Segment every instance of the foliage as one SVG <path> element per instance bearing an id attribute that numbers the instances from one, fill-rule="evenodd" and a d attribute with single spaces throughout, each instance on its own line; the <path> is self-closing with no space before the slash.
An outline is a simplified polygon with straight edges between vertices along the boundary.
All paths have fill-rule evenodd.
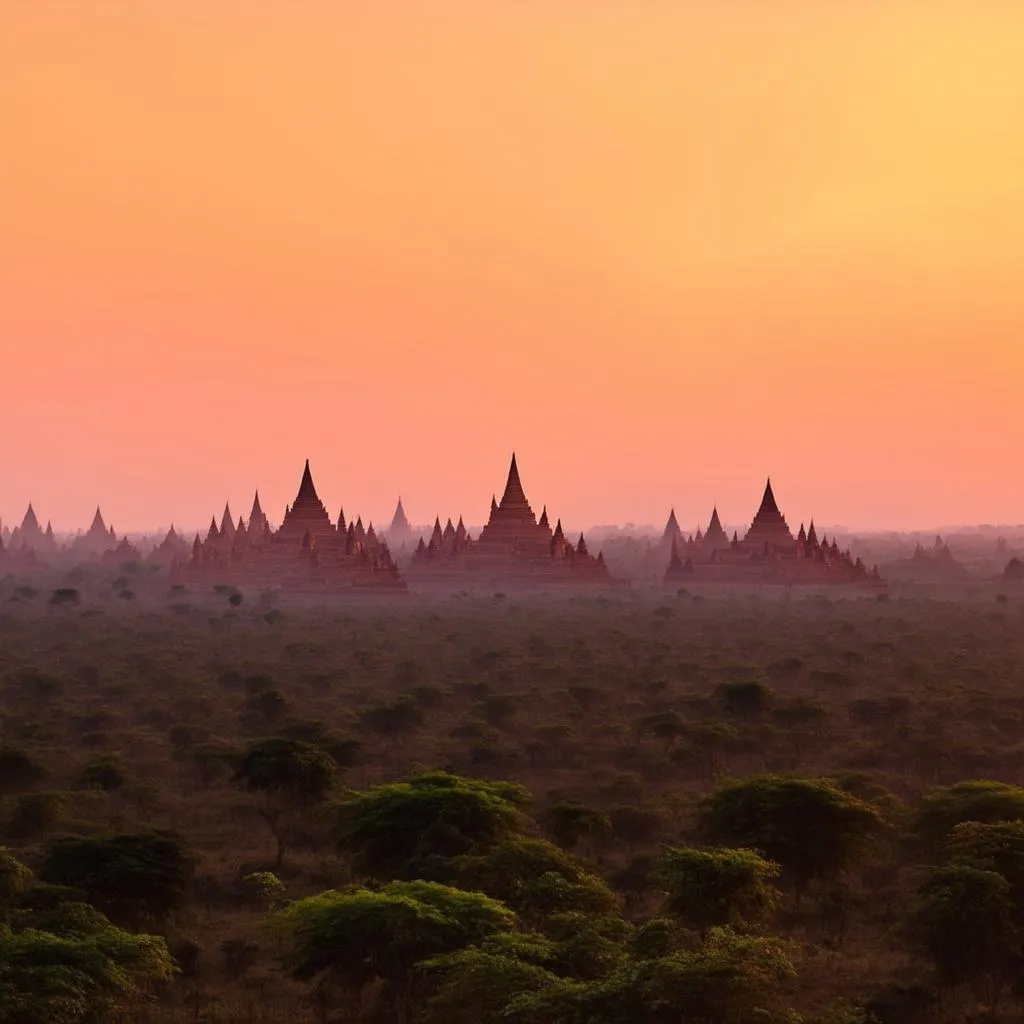
<path id="1" fill-rule="evenodd" d="M 649 960 L 627 962 L 607 978 L 588 983 L 566 981 L 514 998 L 506 1009 L 506 1019 L 517 1024 L 657 1024 L 669 1021 L 689 1021 L 705 1024 L 750 1024 L 752 1020 L 778 1021 L 791 1019 L 784 1000 L 789 983 L 795 978 L 795 970 L 781 942 L 763 938 L 743 938 L 726 929 L 713 929 L 700 947 Z"/>
<path id="2" fill-rule="evenodd" d="M 617 907 L 617 897 L 603 880 L 587 871 L 569 854 L 545 840 L 513 835 L 484 853 L 457 857 L 451 863 L 452 876 L 460 886 L 480 890 L 507 904 L 526 920 L 538 922 L 551 914 L 578 911 L 585 913 L 605 913 Z"/>
<path id="3" fill-rule="evenodd" d="M 154 831 L 145 833 L 61 838 L 49 844 L 40 873 L 44 881 L 81 890 L 91 902 L 117 922 L 125 922 L 135 927 L 146 921 L 160 923 L 184 904 L 195 863 L 183 839 L 174 832 Z"/>
<path id="4" fill-rule="evenodd" d="M 13 907 L 30 891 L 31 872 L 5 851 L 0 851 L 0 1019 L 7 1024 L 97 1024 L 117 1016 L 127 1000 L 137 1001 L 151 984 L 170 980 L 175 969 L 163 938 L 147 935 L 133 935 L 119 929 L 94 907 L 67 901 L 36 912 L 26 908 L 12 914 Z"/>
<path id="5" fill-rule="evenodd" d="M 703 849 L 667 847 L 661 857 L 656 876 L 666 891 L 665 910 L 705 934 L 712 926 L 750 927 L 762 923 L 778 904 L 780 894 L 771 883 L 779 874 L 779 867 L 751 850 L 739 848 Z"/>
<path id="6" fill-rule="evenodd" d="M 294 817 L 325 801 L 335 783 L 335 765 L 329 755 L 315 745 L 297 740 L 276 737 L 251 743 L 240 755 L 233 778 L 235 785 L 259 796 L 258 811 L 267 823 L 276 842 L 275 870 L 280 871 L 284 858 L 289 826 Z"/>
<path id="7" fill-rule="evenodd" d="M 986 978 L 992 981 L 997 990 L 1007 980 L 1021 951 L 1021 933 L 1012 920 L 1010 884 L 999 873 L 977 869 L 965 864 L 952 864 L 932 871 L 921 887 L 919 902 L 912 920 L 912 930 L 945 984 L 952 986 L 971 980 Z"/>
<path id="8" fill-rule="evenodd" d="M 530 795 L 520 786 L 471 780 L 436 771 L 355 794 L 341 808 L 340 847 L 352 855 L 354 869 L 363 876 L 383 879 L 418 876 L 429 870 L 433 861 L 488 850 L 514 831 L 519 823 L 518 808 L 527 802 Z"/>
<path id="9" fill-rule="evenodd" d="M 938 851 L 955 826 L 969 821 L 991 823 L 1024 819 L 1024 788 L 990 780 L 968 780 L 946 787 L 938 787 L 925 794 L 921 800 L 915 823 L 915 833 L 934 851 Z"/>
<path id="10" fill-rule="evenodd" d="M 884 830 L 884 823 L 876 808 L 840 789 L 828 780 L 762 775 L 731 782 L 716 790 L 705 802 L 701 811 L 701 828 L 712 840 L 755 850 L 779 864 L 800 891 L 809 881 L 835 874 L 857 859 L 868 839 Z"/>
<path id="11" fill-rule="evenodd" d="M 482 894 L 469 892 L 430 882 L 393 882 L 378 892 L 359 888 L 328 892 L 293 903 L 276 915 L 271 924 L 287 946 L 287 967 L 296 978 L 308 980 L 323 977 L 339 984 L 353 999 L 372 982 L 382 986 L 381 1000 L 395 1012 L 410 1002 L 425 982 L 414 968 L 432 957 L 452 953 L 515 926 L 515 915 L 502 904 Z"/>
<path id="12" fill-rule="evenodd" d="M 553 839 L 561 846 L 571 849 L 586 840 L 604 837 L 611 831 L 611 821 L 605 813 L 578 804 L 560 803 L 549 808 L 545 816 L 547 827 Z"/>
<path id="13" fill-rule="evenodd" d="M 22 749 L 3 745 L 0 749 L 0 795 L 15 793 L 36 785 L 45 775 L 45 770 L 42 765 Z"/>

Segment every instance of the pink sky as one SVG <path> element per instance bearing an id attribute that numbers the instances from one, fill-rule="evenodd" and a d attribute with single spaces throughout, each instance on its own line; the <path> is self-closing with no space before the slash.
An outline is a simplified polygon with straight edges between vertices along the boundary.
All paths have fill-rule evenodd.
<path id="1" fill-rule="evenodd" d="M 706 521 L 714 502 L 730 524 L 750 520 L 769 472 L 788 519 L 900 528 L 1024 519 L 1024 7 L 996 1 L 822 4 L 820 0 L 548 3 L 272 2 L 138 3 L 32 1 L 6 8 L 0 43 L 0 385 L 4 430 L 0 518 L 13 526 L 29 502 L 59 530 L 87 527 L 97 501 L 118 529 L 201 524 L 227 501 L 245 513 L 257 485 L 275 522 L 294 495 L 306 456 L 327 507 L 386 522 L 400 493 L 415 522 L 460 515 L 480 523 L 516 449 L 529 499 L 571 523 L 662 522 L 672 504 L 685 527 Z"/>

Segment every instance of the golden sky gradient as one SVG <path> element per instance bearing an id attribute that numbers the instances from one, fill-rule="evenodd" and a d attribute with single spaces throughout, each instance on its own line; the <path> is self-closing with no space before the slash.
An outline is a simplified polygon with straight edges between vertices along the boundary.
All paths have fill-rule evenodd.
<path id="1" fill-rule="evenodd" d="M 18 0 L 3 5 L 0 54 L 0 395 L 4 433 L 0 518 L 13 524 L 29 501 L 60 530 L 86 526 L 97 501 L 118 528 L 200 523 L 229 498 L 237 515 L 258 486 L 275 521 L 293 496 L 307 455 L 327 506 L 385 521 L 399 492 L 414 522 L 452 514 L 480 523 L 516 448 L 529 498 L 573 524 L 662 521 L 673 504 L 687 528 L 705 520 L 716 501 L 727 524 L 750 520 L 768 472 L 787 518 L 861 526 L 926 527 L 955 522 L 1024 522 L 1024 4 L 1010 0 L 836 0 L 430 0 L 123 0 Z"/>

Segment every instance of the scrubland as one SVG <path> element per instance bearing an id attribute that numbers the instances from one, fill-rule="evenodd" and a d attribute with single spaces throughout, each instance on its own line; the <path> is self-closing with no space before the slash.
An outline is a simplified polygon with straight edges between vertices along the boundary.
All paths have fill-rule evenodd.
<path id="1" fill-rule="evenodd" d="M 51 587 L 8 579 L 0 585 L 0 837 L 8 866 L 0 907 L 0 940 L 12 944 L 29 928 L 46 933 L 54 906 L 93 904 L 121 934 L 161 935 L 174 962 L 143 973 L 91 1009 L 107 1019 L 141 1021 L 513 1021 L 558 1024 L 793 1021 L 833 1024 L 1020 1019 L 1024 995 L 1017 987 L 1024 951 L 1024 657 L 1024 595 L 981 585 L 966 593 L 624 592 L 570 596 L 409 596 L 344 603 L 100 579 Z M 23 987 L 9 1021 L 59 1019 L 17 972 L 0 956 L 0 1018 L 5 984 Z"/>

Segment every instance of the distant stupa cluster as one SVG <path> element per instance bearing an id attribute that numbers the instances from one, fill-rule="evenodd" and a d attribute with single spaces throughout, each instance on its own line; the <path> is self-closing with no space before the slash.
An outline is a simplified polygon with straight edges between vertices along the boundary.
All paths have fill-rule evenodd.
<path id="1" fill-rule="evenodd" d="M 234 520 L 229 507 L 190 543 L 173 528 L 145 557 L 125 538 L 106 525 L 98 508 L 89 530 L 61 546 L 49 522 L 43 530 L 31 504 L 19 528 L 0 531 L 0 571 L 27 571 L 60 563 L 97 563 L 115 565 L 143 561 L 166 572 L 174 583 L 232 584 L 306 591 L 370 590 L 389 591 L 471 584 L 605 587 L 630 584 L 611 577 L 602 551 L 593 556 L 582 533 L 574 542 L 566 535 L 560 519 L 551 527 L 546 505 L 537 518 L 523 488 L 516 458 L 513 454 L 502 498 L 492 497 L 488 521 L 474 539 L 460 515 L 457 525 L 436 518 L 429 538 L 416 535 L 400 499 L 390 526 L 382 535 L 360 518 L 347 522 L 343 509 L 333 521 L 317 493 L 307 460 L 294 502 L 287 507 L 276 531 L 263 511 L 257 491 L 248 519 Z M 659 546 L 664 568 L 663 583 L 670 586 L 704 583 L 763 584 L 880 584 L 879 574 L 823 536 L 819 542 L 813 522 L 794 537 L 778 506 L 769 480 L 760 507 L 744 537 L 728 536 L 714 508 L 707 529 L 685 536 L 672 509 Z M 392 554 L 391 546 L 406 552 L 403 572 Z"/>

